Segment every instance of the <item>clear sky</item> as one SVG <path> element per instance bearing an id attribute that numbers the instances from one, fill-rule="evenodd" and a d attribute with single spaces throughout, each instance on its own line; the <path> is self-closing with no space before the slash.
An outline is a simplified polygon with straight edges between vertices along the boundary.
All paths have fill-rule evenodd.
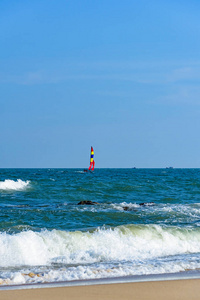
<path id="1" fill-rule="evenodd" d="M 0 167 L 70 167 L 81 168 L 89 166 L 90 145 L 94 146 L 96 167 L 200 167 L 200 1 L 194 0 L 100 0 L 36 0 L 32 1 L 22 0 L 0 0 L 0 160 Z"/>

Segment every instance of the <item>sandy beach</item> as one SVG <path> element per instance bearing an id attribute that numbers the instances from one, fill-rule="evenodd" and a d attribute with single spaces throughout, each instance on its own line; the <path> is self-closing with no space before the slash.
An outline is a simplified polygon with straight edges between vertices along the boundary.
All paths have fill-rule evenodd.
<path id="1" fill-rule="evenodd" d="M 131 299 L 138 300 L 156 299 L 169 300 L 169 299 L 176 300 L 186 300 L 200 299 L 200 279 L 182 279 L 178 280 L 165 280 L 157 281 L 137 282 L 102 284 L 97 284 L 81 286 L 71 286 L 40 288 L 22 287 L 24 289 L 0 290 L 0 299 L 7 300 L 13 299 L 18 300 L 23 300 L 27 299 L 31 300 L 35 299 L 40 300 L 60 300 L 69 299 L 73 300 L 80 299 L 84 300 L 97 299 L 104 299 L 109 300 L 114 299 L 119 300 L 123 299 L 127 300 Z"/>

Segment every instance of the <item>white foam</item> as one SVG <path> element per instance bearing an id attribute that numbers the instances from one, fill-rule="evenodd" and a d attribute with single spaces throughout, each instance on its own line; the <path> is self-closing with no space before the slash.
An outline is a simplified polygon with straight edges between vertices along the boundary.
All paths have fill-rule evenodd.
<path id="1" fill-rule="evenodd" d="M 126 207 L 131 210 L 131 209 L 135 209 L 140 207 L 140 205 L 135 203 L 131 203 L 123 202 L 121 203 L 115 203 L 111 204 L 111 208 L 112 207 L 117 210 L 123 211 L 124 209 L 124 207 Z"/>
<path id="2" fill-rule="evenodd" d="M 19 190 L 20 191 L 26 189 L 30 183 L 30 181 L 22 181 L 21 179 L 17 179 L 17 181 L 15 181 L 7 179 L 8 180 L 2 181 L 0 181 L 0 190 L 17 190 L 15 191 Z"/>
<path id="3" fill-rule="evenodd" d="M 26 231 L 16 234 L 11 235 L 4 232 L 0 234 L 0 267 L 27 265 L 45 265 L 53 263 L 62 263 L 71 264 L 90 263 L 104 261 L 104 262 L 115 261 L 125 261 L 147 259 L 172 255 L 195 253 L 200 252 L 200 230 L 196 229 L 177 229 L 176 227 L 166 228 L 156 225 L 146 225 L 139 226 L 129 225 L 113 228 L 115 229 L 99 229 L 92 232 L 68 232 L 55 230 L 51 231 L 46 230 L 41 232 Z"/>
<path id="4" fill-rule="evenodd" d="M 160 204 L 161 205 L 156 205 L 151 208 L 153 209 L 152 211 L 159 215 L 160 214 L 162 213 L 177 214 L 175 215 L 183 218 L 187 218 L 187 216 L 191 220 L 199 219 L 200 217 L 200 207 L 199 207 L 195 204 L 174 204 L 170 205 Z M 173 220 L 176 221 L 176 219 Z"/>
<path id="5" fill-rule="evenodd" d="M 16 234 L 0 233 L 0 267 L 11 271 L 0 271 L 0 277 L 3 281 L 2 284 L 40 282 L 46 282 L 66 280 L 99 278 L 134 275 L 155 274 L 171 272 L 179 272 L 188 269 L 200 268 L 200 231 L 198 228 L 194 229 L 182 229 L 175 227 L 163 227 L 156 225 L 143 225 L 139 226 L 131 225 L 117 227 L 112 229 L 101 228 L 92 232 L 70 232 L 54 230 L 50 231 L 46 230 L 40 232 L 26 231 Z M 23 266 L 27 266 L 25 270 Z M 31 272 L 35 273 L 30 275 Z"/>

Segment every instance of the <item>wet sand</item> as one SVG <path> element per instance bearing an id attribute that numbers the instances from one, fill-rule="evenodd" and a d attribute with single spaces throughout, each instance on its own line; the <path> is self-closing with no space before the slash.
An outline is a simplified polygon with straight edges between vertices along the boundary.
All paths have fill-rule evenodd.
<path id="1" fill-rule="evenodd" d="M 27 288 L 7 290 L 1 289 L 0 292 L 0 299 L 7 300 L 29 300 L 62 300 L 67 299 L 74 300 L 78 299 L 87 300 L 93 299 L 118 300 L 124 299 L 125 300 L 153 300 L 157 299 L 162 300 L 187 300 L 200 299 L 200 279 L 181 279 L 179 280 L 166 280 L 158 281 L 113 283 L 109 284 L 97 284 L 78 286 L 71 286 L 40 288 Z"/>

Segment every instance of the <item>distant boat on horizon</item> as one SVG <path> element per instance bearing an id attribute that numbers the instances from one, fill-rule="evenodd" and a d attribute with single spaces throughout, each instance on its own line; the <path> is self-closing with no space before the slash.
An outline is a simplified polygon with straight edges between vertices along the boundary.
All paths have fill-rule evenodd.
<path id="1" fill-rule="evenodd" d="M 90 158 L 90 164 L 88 169 L 84 169 L 84 172 L 93 171 L 94 171 L 95 164 L 94 157 L 94 151 L 92 146 L 91 145 Z"/>

